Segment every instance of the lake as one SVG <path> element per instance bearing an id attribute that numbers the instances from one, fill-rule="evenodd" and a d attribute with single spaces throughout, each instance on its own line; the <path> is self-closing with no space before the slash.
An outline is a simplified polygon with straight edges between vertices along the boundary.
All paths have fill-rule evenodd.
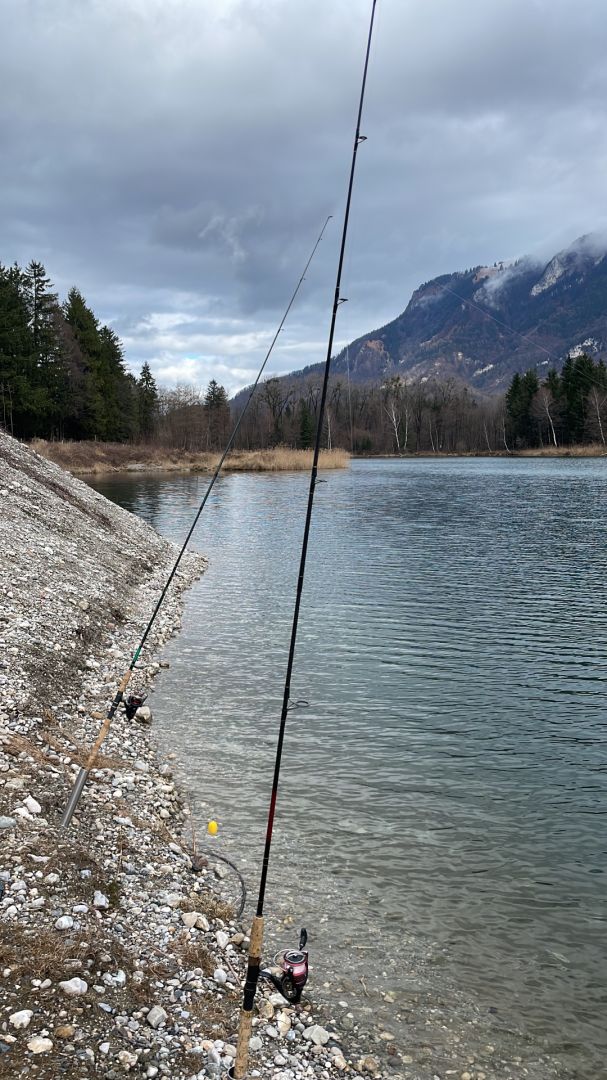
<path id="1" fill-rule="evenodd" d="M 427 1024 L 445 1027 L 442 1068 L 449 1059 L 449 1039 L 468 1039 L 475 1055 L 487 1042 L 504 1061 L 517 1045 L 528 1076 L 597 1077 L 606 1075 L 607 667 L 607 460 L 418 459 L 355 461 L 349 470 L 324 473 L 317 491 L 292 693 L 310 706 L 290 712 L 266 906 L 273 913 L 274 940 L 295 945 L 298 925 L 309 926 L 313 989 L 352 1016 L 389 1029 L 423 1076 L 423 1057 L 438 1036 Z M 209 816 L 220 822 L 218 845 L 242 865 L 251 893 L 256 894 L 308 486 L 306 474 L 228 474 L 218 482 L 193 540 L 210 558 L 209 570 L 188 596 L 182 633 L 164 651 L 172 666 L 158 681 L 152 702 L 159 736 L 181 758 L 202 835 Z M 204 475 L 133 475 L 94 480 L 94 486 L 174 540 L 182 541 L 209 480 Z"/>

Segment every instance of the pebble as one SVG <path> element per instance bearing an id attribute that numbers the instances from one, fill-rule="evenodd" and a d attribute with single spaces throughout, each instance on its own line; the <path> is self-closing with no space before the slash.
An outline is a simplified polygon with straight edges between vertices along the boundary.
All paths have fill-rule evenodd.
<path id="1" fill-rule="evenodd" d="M 125 1071 L 130 1071 L 131 1068 L 137 1064 L 138 1060 L 137 1055 L 125 1050 L 123 1050 L 118 1053 L 117 1058 Z"/>
<path id="2" fill-rule="evenodd" d="M 53 1043 L 51 1039 L 42 1037 L 33 1037 L 27 1044 L 27 1048 L 34 1054 L 46 1053 L 53 1049 Z"/>
<path id="3" fill-rule="evenodd" d="M 57 919 L 54 925 L 57 930 L 64 931 L 73 928 L 74 924 L 74 920 L 71 916 L 65 915 Z"/>
<path id="4" fill-rule="evenodd" d="M 154 1005 L 149 1011 L 146 1017 L 147 1024 L 154 1029 L 157 1029 L 166 1022 L 168 1016 L 165 1010 L 160 1005 Z"/>
<path id="5" fill-rule="evenodd" d="M 94 895 L 93 904 L 95 908 L 102 909 L 106 909 L 110 907 L 110 902 L 107 896 L 102 892 L 98 890 L 95 890 Z"/>
<path id="6" fill-rule="evenodd" d="M 216 983 L 220 985 L 224 985 L 227 981 L 227 974 L 224 969 L 219 967 L 215 969 L 213 974 L 213 978 Z"/>
<path id="7" fill-rule="evenodd" d="M 251 1051 L 256 1052 L 261 1050 L 263 1046 L 263 1040 L 258 1036 L 252 1036 L 249 1041 L 249 1047 Z"/>
<path id="8" fill-rule="evenodd" d="M 26 1009 L 16 1012 L 9 1016 L 9 1024 L 17 1030 L 21 1030 L 27 1028 L 29 1025 L 34 1011 Z"/>
<path id="9" fill-rule="evenodd" d="M 63 993 L 69 996 L 80 996 L 86 994 L 88 990 L 88 983 L 79 977 L 73 977 L 72 979 L 60 982 L 59 986 Z"/>
<path id="10" fill-rule="evenodd" d="M 330 1033 L 320 1025 L 316 1024 L 307 1028 L 304 1032 L 304 1038 L 310 1041 L 317 1046 L 323 1046 L 330 1040 Z"/>
<path id="11" fill-rule="evenodd" d="M 357 1071 L 364 1072 L 378 1073 L 380 1069 L 379 1064 L 375 1058 L 369 1055 L 360 1059 L 356 1064 Z"/>
<path id="12" fill-rule="evenodd" d="M 16 827 L 17 823 L 16 819 L 12 817 L 6 816 L 0 816 L 0 831 L 7 830 L 7 831 Z"/>
<path id="13" fill-rule="evenodd" d="M 31 796 L 28 796 L 24 801 L 24 804 L 29 813 L 33 815 L 37 815 L 41 813 L 42 809 L 41 805 Z"/>

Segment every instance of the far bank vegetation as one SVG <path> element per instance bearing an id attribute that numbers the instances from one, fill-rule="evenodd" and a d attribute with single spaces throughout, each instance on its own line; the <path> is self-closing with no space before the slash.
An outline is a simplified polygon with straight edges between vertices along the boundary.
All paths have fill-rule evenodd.
<path id="1" fill-rule="evenodd" d="M 212 379 L 205 388 L 183 385 L 167 390 L 158 388 L 147 363 L 137 377 L 127 370 L 120 340 L 112 328 L 102 325 L 75 286 L 61 303 L 42 264 L 33 260 L 27 268 L 0 266 L 0 426 L 20 439 L 38 440 L 37 449 L 75 471 L 100 471 L 138 465 L 161 468 L 212 468 L 247 397 L 243 393 L 230 403 L 225 389 Z M 394 374 L 377 383 L 352 383 L 340 376 L 331 380 L 322 434 L 325 467 L 343 467 L 350 452 L 358 455 L 558 453 L 604 453 L 607 434 L 607 370 L 584 353 L 567 359 L 560 373 L 548 371 L 542 379 L 535 370 L 515 375 L 505 395 L 481 399 L 453 379 L 416 380 Z M 269 378 L 259 386 L 240 429 L 228 467 L 234 469 L 308 469 L 320 404 L 321 377 L 309 375 L 291 379 Z"/>
<path id="2" fill-rule="evenodd" d="M 49 441 L 36 439 L 30 444 L 36 452 L 76 475 L 98 475 L 110 472 L 136 472 L 140 471 L 181 472 L 188 471 L 213 472 L 220 459 L 220 453 L 173 450 L 162 448 L 150 443 L 120 443 Z M 312 450 L 291 449 L 287 447 L 277 447 L 271 449 L 255 451 L 236 451 L 228 455 L 222 469 L 227 472 L 309 471 L 312 464 Z M 319 468 L 323 470 L 345 468 L 349 462 L 349 455 L 345 450 L 320 451 Z"/>

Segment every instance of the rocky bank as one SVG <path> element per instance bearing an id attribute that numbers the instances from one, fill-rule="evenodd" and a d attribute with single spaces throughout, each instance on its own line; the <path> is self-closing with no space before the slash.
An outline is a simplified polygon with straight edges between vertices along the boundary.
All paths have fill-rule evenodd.
<path id="1" fill-rule="evenodd" d="M 76 1078 L 132 1076 L 186 1078 L 219 1076 L 233 1061 L 247 941 L 228 898 L 225 864 L 201 854 L 169 761 L 161 763 L 149 726 L 118 713 L 69 831 L 58 825 L 71 785 L 100 726 L 91 713 L 105 710 L 130 659 L 175 556 L 175 549 L 144 524 L 34 452 L 0 432 L 0 1077 Z M 250 1076 L 282 1079 L 381 1076 L 384 1069 L 349 1036 L 348 1046 L 332 1023 L 316 1016 L 308 999 L 290 1008 L 278 994 L 259 994 L 251 1051 Z M 143 693 L 162 665 L 160 647 L 179 627 L 182 593 L 206 567 L 201 556 L 185 557 L 136 669 L 131 688 Z M 400 1075 L 396 1056 L 389 1074 Z"/>

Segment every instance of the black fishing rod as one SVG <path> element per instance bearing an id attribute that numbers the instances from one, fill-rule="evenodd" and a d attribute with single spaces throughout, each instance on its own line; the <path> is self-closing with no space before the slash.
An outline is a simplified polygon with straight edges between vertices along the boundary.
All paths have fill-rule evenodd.
<path id="1" fill-rule="evenodd" d="M 95 719 L 103 719 L 103 724 L 84 765 L 80 770 L 69 797 L 61 822 L 63 829 L 68 827 L 78 804 L 87 779 L 103 743 L 109 732 L 113 718 L 123 699 L 135 667 L 194 531 L 225 461 L 232 446 L 265 368 L 319 245 L 332 214 L 325 221 L 294 290 L 247 398 L 243 409 L 236 422 L 223 452 L 210 480 L 200 505 L 142 636 L 105 717 L 101 714 L 92 714 Z M 128 718 L 132 719 L 138 707 L 145 699 L 129 698 L 124 705 Z"/>
<path id="2" fill-rule="evenodd" d="M 290 696 L 300 609 L 303 587 L 323 425 L 337 312 L 343 300 L 340 291 L 358 147 L 366 138 L 360 131 L 375 12 L 377 0 L 372 0 L 372 6 L 355 132 L 332 311 L 317 424 L 307 506 L 301 552 L 290 641 L 280 720 L 260 882 L 256 913 L 253 919 L 235 1062 L 230 1071 L 233 1080 L 242 1080 L 246 1075 L 248 1063 L 249 1041 L 251 1035 L 254 1001 L 259 978 L 263 940 L 263 912 L 284 741 L 288 712 L 298 704 L 291 701 Z"/>

